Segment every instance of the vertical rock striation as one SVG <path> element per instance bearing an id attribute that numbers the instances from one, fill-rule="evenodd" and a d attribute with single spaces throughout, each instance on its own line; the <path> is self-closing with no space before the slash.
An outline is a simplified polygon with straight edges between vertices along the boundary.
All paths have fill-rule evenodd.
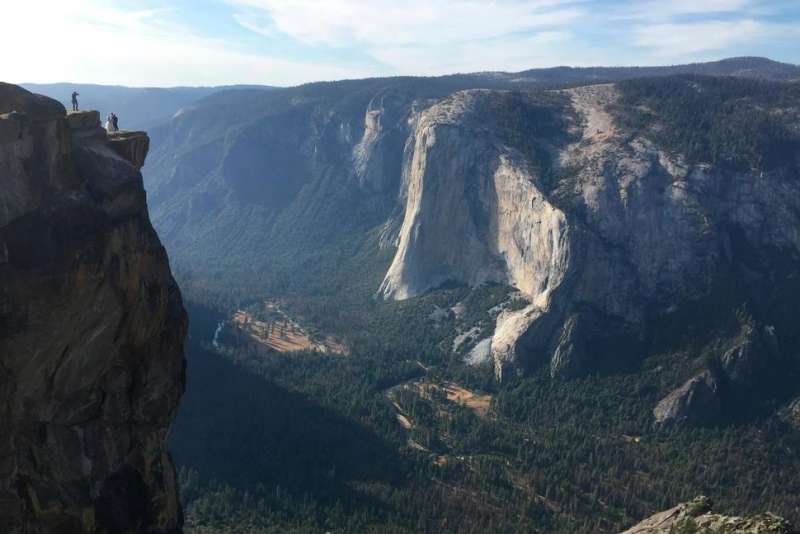
<path id="1" fill-rule="evenodd" d="M 570 238 L 566 215 L 543 194 L 548 157 L 567 136 L 561 127 L 565 101 L 518 94 L 475 90 L 457 93 L 421 113 L 410 141 L 404 177 L 406 206 L 397 241 L 397 252 L 379 291 L 386 298 L 403 299 L 420 294 L 446 282 L 455 281 L 476 285 L 486 282 L 502 282 L 515 286 L 528 296 L 531 304 L 523 310 L 501 316 L 491 345 L 499 375 L 516 357 L 517 341 L 529 327 L 549 309 L 551 294 L 559 287 L 568 271 L 570 255 Z M 516 126 L 543 134 L 529 139 L 520 138 Z"/>
<path id="2" fill-rule="evenodd" d="M 498 376 L 546 365 L 553 377 L 568 377 L 625 366 L 641 357 L 658 332 L 658 320 L 679 324 L 683 312 L 707 305 L 709 315 L 733 308 L 709 302 L 721 294 L 727 301 L 751 304 L 757 317 L 751 331 L 769 331 L 772 340 L 753 341 L 715 355 L 725 373 L 724 385 L 709 373 L 692 380 L 658 409 L 661 418 L 713 419 L 711 412 L 687 416 L 688 406 L 724 403 L 718 396 L 752 391 L 763 367 L 780 361 L 778 345 L 796 343 L 794 329 L 781 310 L 799 291 L 793 281 L 800 252 L 800 183 L 790 169 L 756 170 L 703 163 L 687 164 L 679 154 L 665 150 L 640 130 L 621 127 L 611 109 L 623 106 L 615 85 L 597 85 L 535 95 L 498 91 L 463 91 L 455 94 L 423 112 L 414 127 L 404 168 L 405 210 L 396 240 L 397 252 L 379 291 L 384 298 L 406 299 L 451 281 L 474 285 L 486 282 L 503 282 L 520 290 L 531 303 L 524 309 L 499 314 L 491 348 Z M 786 117 L 799 112 L 797 106 L 775 111 Z"/>
<path id="3" fill-rule="evenodd" d="M 174 467 L 166 448 L 166 437 L 184 387 L 183 343 L 187 322 L 178 289 L 170 273 L 167 255 L 150 223 L 139 169 L 147 151 L 141 134 L 109 145 L 96 112 L 66 113 L 60 104 L 5 83 L 0 86 L 0 345 L 0 531 L 11 533 L 180 533 L 182 524 Z"/>

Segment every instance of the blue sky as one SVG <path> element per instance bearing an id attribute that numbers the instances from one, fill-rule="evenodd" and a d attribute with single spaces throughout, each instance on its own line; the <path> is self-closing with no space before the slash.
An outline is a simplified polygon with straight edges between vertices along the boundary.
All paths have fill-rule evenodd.
<path id="1" fill-rule="evenodd" d="M 310 81 L 404 74 L 430 75 L 491 70 L 517 71 L 536 67 L 610 65 L 658 65 L 710 60 L 739 55 L 757 55 L 800 64 L 800 0 L 241 0 L 6 0 L 0 46 L 5 52 L 0 68 L 0 79 L 17 83 L 62 81 L 143 86 L 212 85 L 239 83 L 291 85 Z"/>

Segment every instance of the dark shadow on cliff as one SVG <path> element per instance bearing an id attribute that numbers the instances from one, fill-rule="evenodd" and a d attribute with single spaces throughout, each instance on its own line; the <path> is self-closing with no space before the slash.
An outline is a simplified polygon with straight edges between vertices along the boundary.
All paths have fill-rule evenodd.
<path id="1" fill-rule="evenodd" d="M 356 496 L 348 486 L 352 481 L 401 483 L 404 461 L 397 452 L 365 426 L 317 404 L 301 394 L 289 391 L 213 352 L 203 348 L 201 339 L 190 337 L 187 349 L 187 389 L 172 431 L 170 448 L 177 465 L 197 470 L 203 479 L 216 481 L 243 490 L 262 484 L 267 487 L 276 486 L 298 495 L 307 494 L 322 502 Z"/>

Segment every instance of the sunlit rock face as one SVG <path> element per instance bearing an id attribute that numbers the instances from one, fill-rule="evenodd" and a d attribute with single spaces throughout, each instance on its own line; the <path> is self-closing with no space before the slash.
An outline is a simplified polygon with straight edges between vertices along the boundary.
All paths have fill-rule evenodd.
<path id="1" fill-rule="evenodd" d="M 371 252 L 359 266 L 381 281 L 368 284 L 383 299 L 411 299 L 450 282 L 474 286 L 490 281 L 511 286 L 527 299 L 527 305 L 498 313 L 494 333 L 476 354 L 483 356 L 487 347 L 499 378 L 543 370 L 559 380 L 595 373 L 637 371 L 652 356 L 691 350 L 691 366 L 665 379 L 660 399 L 706 370 L 703 352 L 722 360 L 732 340 L 717 345 L 701 324 L 706 317 L 720 321 L 746 303 L 756 330 L 774 329 L 778 357 L 759 343 L 733 359 L 750 364 L 730 367 L 737 379 L 716 389 L 722 397 L 749 381 L 748 369 L 760 370 L 762 359 L 783 370 L 792 346 L 800 346 L 800 335 L 789 319 L 800 290 L 794 273 L 800 261 L 800 181 L 795 170 L 763 168 L 758 161 L 733 169 L 705 153 L 692 159 L 658 133 L 671 129 L 668 107 L 686 109 L 660 89 L 650 94 L 653 119 L 633 126 L 623 119 L 648 106 L 631 104 L 625 82 L 549 91 L 529 77 L 506 80 L 494 76 L 363 80 L 270 91 L 225 92 L 205 100 L 153 132 L 154 151 L 146 168 L 153 217 L 183 276 L 185 290 L 243 299 L 258 293 L 275 294 L 308 280 L 315 282 L 334 275 L 352 281 L 353 246 Z M 761 103 L 765 94 L 784 91 L 766 82 L 746 98 L 726 104 L 758 115 L 764 111 L 796 133 L 799 115 L 796 94 L 780 104 Z M 742 124 L 728 121 L 730 113 L 721 113 L 717 131 L 706 121 L 681 125 L 680 137 L 734 139 Z M 691 90 L 730 83 L 731 77 L 669 76 L 651 79 L 647 84 Z M 660 74 L 696 73 L 755 77 L 751 60 L 715 65 L 711 70 L 669 69 Z M 561 69 L 547 87 L 656 74 L 643 71 L 564 79 Z M 775 151 L 743 135 L 743 151 Z M 774 77 L 771 65 L 757 77 L 790 80 L 794 75 Z M 720 397 L 721 412 L 730 404 Z"/>
<path id="2" fill-rule="evenodd" d="M 566 378 L 625 365 L 640 358 L 641 347 L 652 339 L 657 321 L 674 316 L 725 284 L 742 291 L 742 300 L 770 299 L 776 287 L 789 287 L 791 275 L 783 264 L 800 257 L 800 182 L 788 173 L 729 169 L 706 164 L 689 164 L 639 133 L 621 128 L 611 110 L 622 103 L 615 85 L 595 85 L 535 96 L 503 91 L 468 91 L 457 93 L 422 112 L 414 126 L 403 171 L 405 209 L 396 239 L 397 251 L 379 292 L 384 298 L 407 299 L 452 281 L 473 285 L 496 281 L 518 288 L 530 301 L 528 308 L 499 314 L 491 348 L 498 376 L 549 365 L 551 376 Z M 722 354 L 732 387 L 740 387 L 756 360 L 778 361 L 774 349 L 761 342 L 739 354 Z M 772 335 L 778 339 L 788 332 L 779 326 Z"/>
<path id="3" fill-rule="evenodd" d="M 184 387 L 183 343 L 187 322 L 178 289 L 171 275 L 166 254 L 149 221 L 140 172 L 146 154 L 141 135 L 134 137 L 127 149 L 121 139 L 111 146 L 95 112 L 66 113 L 62 105 L 8 84 L 0 84 L 0 345 L 0 513 L 0 531 L 10 533 L 181 532 L 182 521 L 174 468 L 164 442 Z"/>

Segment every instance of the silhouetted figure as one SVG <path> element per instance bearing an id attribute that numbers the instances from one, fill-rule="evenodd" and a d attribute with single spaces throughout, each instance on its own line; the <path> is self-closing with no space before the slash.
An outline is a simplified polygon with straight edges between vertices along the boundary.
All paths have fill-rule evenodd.
<path id="1" fill-rule="evenodd" d="M 113 113 L 111 114 L 114 131 L 119 131 L 118 122 L 118 118 L 115 113 L 111 112 Z"/>
<path id="2" fill-rule="evenodd" d="M 72 110 L 74 111 L 78 111 L 78 101 L 77 97 L 80 96 L 78 92 L 74 91 L 71 96 L 72 104 Z"/>

